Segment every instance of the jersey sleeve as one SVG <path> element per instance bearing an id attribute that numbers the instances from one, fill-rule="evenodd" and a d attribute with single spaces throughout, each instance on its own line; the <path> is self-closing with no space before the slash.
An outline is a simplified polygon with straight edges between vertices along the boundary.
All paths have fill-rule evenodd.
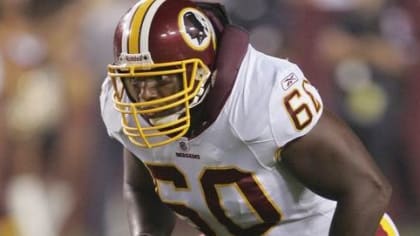
<path id="1" fill-rule="evenodd" d="M 317 90 L 305 77 L 301 70 L 296 65 L 292 64 L 287 70 L 276 78 L 271 95 L 269 105 L 269 120 L 273 137 L 278 147 L 281 147 L 292 140 L 304 135 L 310 131 L 317 123 L 322 113 L 323 107 L 321 98 Z"/>
<path id="2" fill-rule="evenodd" d="M 100 100 L 101 116 L 106 128 L 107 132 L 109 136 L 115 138 L 121 142 L 119 134 L 122 129 L 121 122 L 121 115 L 115 110 L 114 105 L 112 100 L 113 90 L 111 80 L 107 77 L 104 81 L 101 88 Z"/>

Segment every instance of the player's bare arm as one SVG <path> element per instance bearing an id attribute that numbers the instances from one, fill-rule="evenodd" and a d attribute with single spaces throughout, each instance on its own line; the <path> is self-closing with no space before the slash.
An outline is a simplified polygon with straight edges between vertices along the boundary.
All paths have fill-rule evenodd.
<path id="1" fill-rule="evenodd" d="M 175 223 L 174 213 L 165 205 L 161 201 L 154 190 L 154 185 L 151 177 L 148 171 L 144 165 L 140 160 L 127 150 L 124 150 L 124 196 L 126 200 L 131 234 L 134 236 L 147 235 L 153 236 L 158 235 L 170 235 L 174 227 Z"/>
<path id="2" fill-rule="evenodd" d="M 286 145 L 282 153 L 282 163 L 305 185 L 315 192 L 323 196 L 337 201 L 337 207 L 331 224 L 330 235 L 334 236 L 338 235 L 343 236 L 349 235 L 368 236 L 374 235 L 380 220 L 385 211 L 391 196 L 391 187 L 374 162 L 370 155 L 359 140 L 346 125 L 328 111 L 324 112 L 317 125 L 306 135 Z"/>

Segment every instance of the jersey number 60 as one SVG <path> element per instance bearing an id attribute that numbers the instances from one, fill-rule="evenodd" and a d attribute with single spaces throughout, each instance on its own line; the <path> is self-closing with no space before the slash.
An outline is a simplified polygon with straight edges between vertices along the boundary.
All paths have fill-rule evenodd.
<path id="1" fill-rule="evenodd" d="M 209 210 L 220 223 L 225 226 L 228 231 L 234 235 L 261 235 L 281 220 L 281 212 L 270 199 L 252 173 L 248 172 L 232 167 L 225 168 L 205 168 L 201 173 L 199 179 L 206 204 Z M 218 192 L 218 186 L 234 185 L 260 223 L 245 228 L 241 227 L 231 219 L 227 215 L 221 203 L 220 195 Z M 174 165 L 158 165 L 147 163 L 147 166 L 155 179 L 164 182 L 173 184 L 176 191 L 191 191 L 185 175 Z M 193 223 L 199 227 L 201 231 L 207 235 L 216 235 L 211 228 L 200 216 L 197 212 L 181 202 L 170 201 L 163 199 L 162 200 L 179 214 L 188 217 Z"/>

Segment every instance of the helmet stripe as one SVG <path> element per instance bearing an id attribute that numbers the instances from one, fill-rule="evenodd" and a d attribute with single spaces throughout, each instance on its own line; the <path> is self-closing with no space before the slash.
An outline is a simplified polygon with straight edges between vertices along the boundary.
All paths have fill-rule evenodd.
<path id="1" fill-rule="evenodd" d="M 152 22 L 153 19 L 158 9 L 166 0 L 156 0 L 147 12 L 143 22 L 140 35 L 141 39 L 140 46 L 140 52 L 148 52 L 149 50 L 149 34 Z"/>
<path id="2" fill-rule="evenodd" d="M 139 1 L 132 7 L 126 15 L 124 15 L 124 19 L 120 22 L 122 22 L 122 26 L 121 34 L 122 32 L 121 41 L 121 52 L 126 53 L 128 53 L 128 39 L 130 35 L 130 28 L 132 19 L 135 12 L 138 7 L 138 6 L 143 2 Z"/>
<path id="3" fill-rule="evenodd" d="M 130 26 L 130 34 L 128 40 L 128 53 L 132 53 L 134 54 L 139 53 L 139 48 L 140 40 L 139 42 L 140 33 L 140 29 L 139 25 L 142 23 L 146 13 L 154 1 L 152 0 L 143 0 L 137 8 L 132 18 L 132 20 Z"/>

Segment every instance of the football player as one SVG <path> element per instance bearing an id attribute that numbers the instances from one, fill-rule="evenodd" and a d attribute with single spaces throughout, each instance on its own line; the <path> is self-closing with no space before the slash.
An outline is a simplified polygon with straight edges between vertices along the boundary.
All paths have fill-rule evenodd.
<path id="1" fill-rule="evenodd" d="M 128 203 L 129 219 L 132 235 L 170 235 L 173 228 L 175 214 L 187 219 L 205 235 L 285 235 L 289 236 L 356 235 L 398 235 L 393 223 L 385 213 L 391 194 L 391 187 L 360 141 L 344 123 L 325 108 L 318 93 L 296 64 L 263 54 L 250 46 L 248 32 L 229 23 L 222 6 L 218 4 L 195 3 L 187 0 L 141 0 L 123 15 L 115 30 L 114 45 L 115 62 L 108 67 L 108 75 L 103 84 L 100 100 L 103 119 L 109 134 L 124 146 L 124 193 Z"/>

